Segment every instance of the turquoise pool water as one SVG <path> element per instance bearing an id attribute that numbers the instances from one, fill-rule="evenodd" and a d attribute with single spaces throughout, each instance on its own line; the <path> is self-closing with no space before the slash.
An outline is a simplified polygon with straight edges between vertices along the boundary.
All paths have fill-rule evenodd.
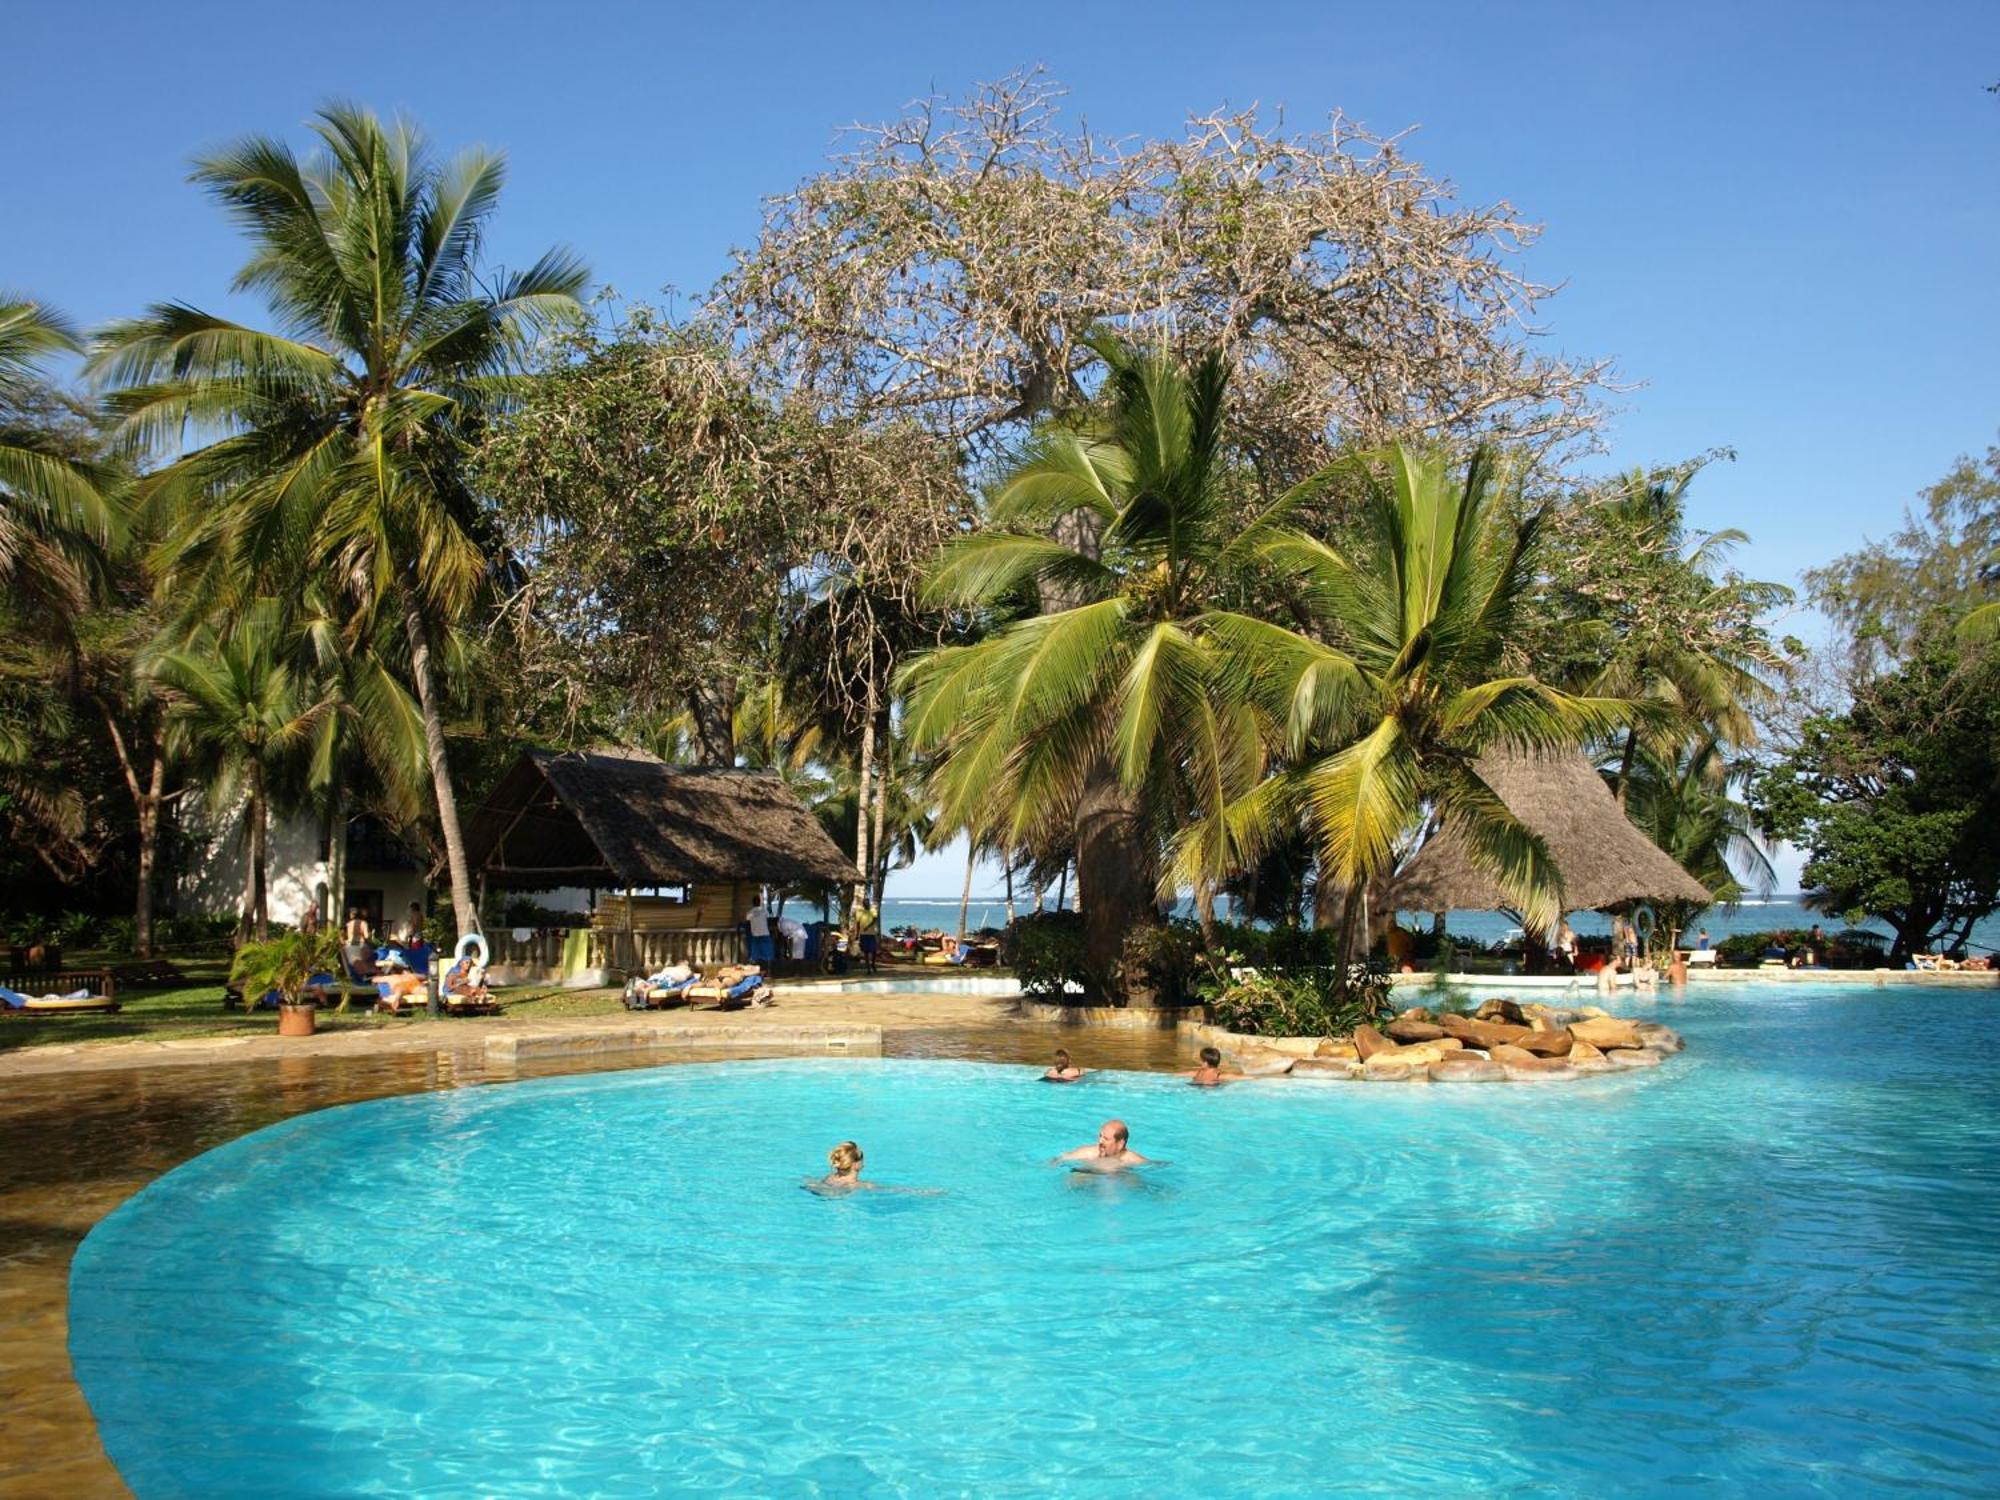
<path id="1" fill-rule="evenodd" d="M 725 1491 L 755 1495 L 1472 1493 L 1991 1493 L 2000 1488 L 2000 1096 L 1980 1045 L 2000 995 L 1786 988 L 1658 1002 L 1691 1051 L 1650 1073 L 1544 1087 L 1257 1083 L 1200 1093 L 1165 1075 L 1111 1074 L 1056 1088 L 1015 1067 L 889 1059 L 698 1065 L 388 1099 L 300 1117 L 215 1150 L 159 1180 L 102 1223 L 79 1250 L 72 1273 L 72 1356 L 109 1451 L 138 1495 L 612 1496 Z M 1131 1122 L 1135 1147 L 1172 1163 L 1127 1181 L 1082 1178 L 1043 1163 L 1115 1114 Z M 798 1186 L 849 1135 L 866 1147 L 869 1177 L 944 1193 L 819 1199 Z"/>

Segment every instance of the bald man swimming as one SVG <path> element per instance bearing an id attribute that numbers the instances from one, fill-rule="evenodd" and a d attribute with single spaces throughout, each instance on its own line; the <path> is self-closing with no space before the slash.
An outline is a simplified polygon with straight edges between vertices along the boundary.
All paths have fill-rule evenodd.
<path id="1" fill-rule="evenodd" d="M 1077 1148 L 1054 1158 L 1051 1164 L 1071 1163 L 1077 1170 L 1114 1171 L 1133 1166 L 1151 1164 L 1150 1159 L 1130 1149 L 1128 1128 L 1122 1120 L 1113 1119 L 1105 1122 L 1099 1132 L 1095 1143 Z"/>

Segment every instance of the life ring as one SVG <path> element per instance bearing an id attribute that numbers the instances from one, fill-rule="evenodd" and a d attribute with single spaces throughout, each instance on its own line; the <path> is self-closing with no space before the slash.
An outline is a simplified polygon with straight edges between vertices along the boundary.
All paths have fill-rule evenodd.
<path id="1" fill-rule="evenodd" d="M 1629 919 L 1636 940 L 1642 951 L 1646 949 L 1657 926 L 1657 917 L 1651 906 L 1644 903 L 1635 904 Z"/>
<path id="2" fill-rule="evenodd" d="M 459 938 L 454 951 L 454 962 L 463 961 L 468 957 L 468 946 L 476 951 L 476 963 L 482 968 L 489 966 L 489 950 L 486 941 L 481 933 L 476 931 L 466 933 Z"/>

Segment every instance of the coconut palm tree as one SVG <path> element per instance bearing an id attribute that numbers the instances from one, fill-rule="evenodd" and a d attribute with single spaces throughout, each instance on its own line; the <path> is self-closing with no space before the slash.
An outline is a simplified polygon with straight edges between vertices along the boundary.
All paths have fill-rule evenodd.
<path id="1" fill-rule="evenodd" d="M 1769 676 L 1784 664 L 1760 632 L 1738 628 L 1793 597 L 1784 586 L 1739 578 L 1723 566 L 1728 552 L 1749 538 L 1734 528 L 1689 538 L 1685 518 L 1686 493 L 1696 471 L 1690 467 L 1665 478 L 1639 469 L 1625 476 L 1605 504 L 1607 522 L 1647 572 L 1632 579 L 1630 618 L 1587 688 L 1595 694 L 1647 700 L 1668 710 L 1654 718 L 1656 754 L 1670 754 L 1690 733 L 1738 750 L 1756 741 L 1756 711 L 1774 701 Z M 1641 743 L 1641 725 L 1626 725 L 1612 790 L 1623 807 Z"/>
<path id="2" fill-rule="evenodd" d="M 54 605 L 57 619 L 67 619 L 84 606 L 87 585 L 106 546 L 120 530 L 104 471 L 63 441 L 48 417 L 46 392 L 37 371 L 48 357 L 81 349 L 75 331 L 51 309 L 21 297 L 0 295 L 0 578 L 14 599 L 33 609 Z"/>
<path id="3" fill-rule="evenodd" d="M 150 663 L 149 673 L 167 698 L 167 746 L 190 779 L 209 786 L 211 812 L 222 816 L 240 803 L 246 870 L 243 929 L 259 943 L 269 937 L 266 864 L 268 816 L 274 792 L 296 777 L 300 763 L 330 705 L 313 697 L 291 661 L 277 605 L 261 600 L 222 633 L 203 628 L 185 645 L 161 651 Z"/>
<path id="4" fill-rule="evenodd" d="M 937 749 L 938 825 L 1010 848 L 1075 845 L 1088 963 L 1107 982 L 1133 924 L 1155 919 L 1164 842 L 1191 815 L 1224 836 L 1200 844 L 1203 861 L 1190 866 L 1198 890 L 1209 891 L 1235 858 L 1220 811 L 1251 787 L 1262 765 L 1256 722 L 1247 705 L 1221 694 L 1211 637 L 1235 577 L 1275 518 L 1317 490 L 1317 478 L 1286 495 L 1264 515 L 1251 514 L 1225 434 L 1230 367 L 1214 352 L 1187 365 L 1099 338 L 1108 374 L 1099 404 L 1083 421 L 1042 430 L 992 496 L 988 528 L 947 549 L 930 580 L 929 601 L 982 612 L 1004 622 L 976 643 L 928 652 L 905 671 L 907 731 L 919 749 Z"/>
<path id="5" fill-rule="evenodd" d="M 323 149 L 304 163 L 281 141 L 254 137 L 198 162 L 193 177 L 227 208 L 253 246 L 235 288 L 265 295 L 277 326 L 269 332 L 173 303 L 101 331 L 91 363 L 130 442 L 175 457 L 143 482 L 141 496 L 164 516 L 161 587 L 210 611 L 262 590 L 287 593 L 316 573 L 358 610 L 386 612 L 403 630 L 460 930 L 477 925 L 445 743 L 437 632 L 468 616 L 489 573 L 487 521 L 465 479 L 465 457 L 484 426 L 506 403 L 533 337 L 577 313 L 586 270 L 569 252 L 551 251 L 520 272 L 482 277 L 482 238 L 504 182 L 503 159 L 477 149 L 439 165 L 416 130 L 349 106 L 325 108 L 312 123 Z"/>
<path id="6" fill-rule="evenodd" d="M 1629 770 L 1627 814 L 1647 836 L 1723 904 L 1733 904 L 1745 893 L 1746 884 L 1769 890 L 1776 873 L 1757 835 L 1750 809 L 1732 794 L 1739 778 L 1718 741 L 1709 737 L 1664 755 L 1644 750 Z M 1692 901 L 1659 903 L 1660 927 L 1669 945 L 1705 908 Z"/>
<path id="7" fill-rule="evenodd" d="M 1212 617 L 1207 629 L 1232 676 L 1278 727 L 1277 751 L 1290 768 L 1262 782 L 1226 812 L 1236 847 L 1252 860 L 1302 822 L 1315 842 L 1321 894 L 1342 900 L 1341 923 L 1352 951 L 1366 894 L 1392 872 L 1400 851 L 1423 829 L 1452 824 L 1531 926 L 1552 927 L 1559 912 L 1560 880 L 1541 841 L 1515 819 L 1473 768 L 1478 753 L 1492 745 L 1575 746 L 1622 724 L 1636 707 L 1624 700 L 1574 696 L 1539 681 L 1511 651 L 1540 515 L 1507 524 L 1493 455 L 1481 449 L 1459 473 L 1446 453 L 1398 446 L 1351 465 L 1365 481 L 1358 545 L 1346 551 L 1293 531 L 1265 539 L 1261 554 L 1294 586 L 1305 629 L 1239 615 Z M 1192 835 L 1177 855 L 1184 871 L 1208 858 Z"/>

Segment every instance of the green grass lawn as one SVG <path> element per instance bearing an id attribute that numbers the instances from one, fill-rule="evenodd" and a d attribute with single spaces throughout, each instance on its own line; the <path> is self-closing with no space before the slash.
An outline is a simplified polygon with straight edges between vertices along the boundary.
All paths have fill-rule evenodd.
<path id="1" fill-rule="evenodd" d="M 27 1047 L 134 1040 L 176 1040 L 268 1034 L 276 1031 L 276 1012 L 222 1009 L 226 959 L 177 959 L 187 981 L 179 985 L 120 988 L 117 996 L 122 1008 L 115 1014 L 44 1015 L 31 1018 L 16 1014 L 0 1016 L 0 1052 Z M 555 990 L 521 989 L 500 992 L 506 1014 L 556 1018 L 616 1013 L 622 1006 L 616 990 Z M 398 1016 L 357 1010 L 343 1011 L 322 1010 L 316 1023 L 320 1031 L 390 1029 L 426 1017 L 423 1011 Z M 83 970 L 109 965 L 110 960 L 100 955 L 78 955 L 66 962 L 66 969 Z M 475 1027 L 481 1018 L 463 1017 L 456 1024 Z"/>

